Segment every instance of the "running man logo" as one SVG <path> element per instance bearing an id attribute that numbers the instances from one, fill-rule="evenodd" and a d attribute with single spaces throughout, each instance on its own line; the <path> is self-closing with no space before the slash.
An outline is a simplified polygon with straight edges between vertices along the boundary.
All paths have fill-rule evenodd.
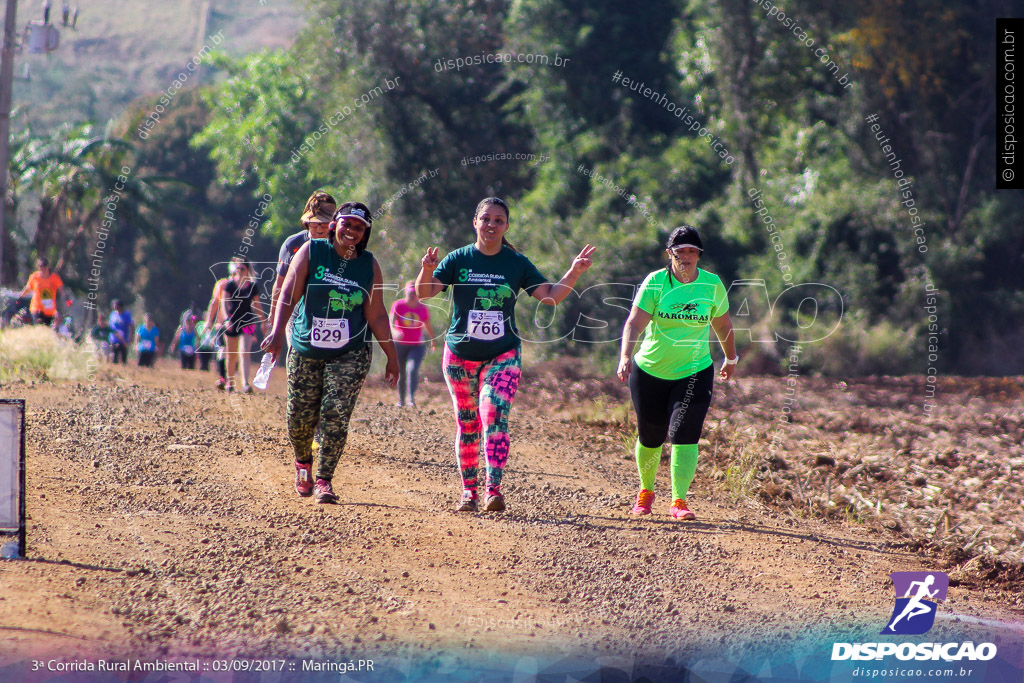
<path id="1" fill-rule="evenodd" d="M 892 615 L 887 626 L 882 630 L 881 634 L 919 635 L 927 632 L 933 626 L 937 609 L 937 603 L 945 600 L 949 584 L 949 577 L 944 572 L 892 572 L 891 576 L 897 597 Z"/>

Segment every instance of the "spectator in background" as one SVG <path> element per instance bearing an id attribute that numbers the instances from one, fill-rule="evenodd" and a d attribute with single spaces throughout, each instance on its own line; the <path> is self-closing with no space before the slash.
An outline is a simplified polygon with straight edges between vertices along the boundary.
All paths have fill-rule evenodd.
<path id="1" fill-rule="evenodd" d="M 77 21 L 79 10 L 77 4 L 73 9 L 72 16 L 72 29 L 76 29 L 77 25 Z"/>
<path id="2" fill-rule="evenodd" d="M 122 300 L 116 299 L 112 303 L 113 308 L 109 320 L 110 327 L 114 330 L 109 339 L 112 348 L 113 362 L 117 363 L 119 358 L 123 364 L 127 364 L 128 349 L 132 341 L 134 329 L 134 321 L 130 313 L 124 306 Z"/>
<path id="3" fill-rule="evenodd" d="M 69 4 L 67 0 L 63 0 L 62 5 L 62 25 L 66 27 L 68 26 L 70 10 Z"/>
<path id="4" fill-rule="evenodd" d="M 159 330 L 154 323 L 150 314 L 146 313 L 144 316 L 144 324 L 139 326 L 137 330 L 137 341 L 138 367 L 153 367 L 156 357 L 159 352 Z"/>
<path id="5" fill-rule="evenodd" d="M 30 293 L 32 297 L 29 306 L 29 310 L 34 324 L 54 325 L 55 320 L 59 322 L 59 315 L 57 306 L 63 285 L 60 276 L 50 270 L 47 258 L 40 257 L 37 262 L 37 270 L 31 274 L 25 287 L 21 293 L 22 298 Z"/>
<path id="6" fill-rule="evenodd" d="M 44 24 L 48 25 L 51 6 L 50 0 L 43 0 L 42 6 L 43 10 L 43 20 Z"/>

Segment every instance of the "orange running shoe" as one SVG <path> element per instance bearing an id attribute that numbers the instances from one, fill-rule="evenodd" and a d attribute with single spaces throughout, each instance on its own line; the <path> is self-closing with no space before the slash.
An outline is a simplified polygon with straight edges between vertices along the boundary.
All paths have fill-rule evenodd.
<path id="1" fill-rule="evenodd" d="M 653 502 L 655 495 L 653 491 L 645 489 L 639 489 L 637 496 L 636 501 L 633 507 L 630 511 L 632 515 L 641 516 L 651 514 Z"/>
<path id="2" fill-rule="evenodd" d="M 688 508 L 685 499 L 675 499 L 672 503 L 669 509 L 669 513 L 674 519 L 691 520 L 695 520 L 696 518 L 695 514 Z"/>

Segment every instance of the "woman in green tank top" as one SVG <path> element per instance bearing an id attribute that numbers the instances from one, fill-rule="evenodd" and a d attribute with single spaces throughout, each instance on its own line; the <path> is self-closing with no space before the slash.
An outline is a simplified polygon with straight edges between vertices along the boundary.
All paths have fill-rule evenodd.
<path id="1" fill-rule="evenodd" d="M 370 367 L 371 351 L 367 331 L 372 332 L 387 357 L 385 379 L 395 388 L 400 371 L 387 313 L 382 298 L 383 279 L 379 265 L 367 248 L 373 220 L 366 205 L 350 201 L 337 208 L 327 239 L 312 239 L 301 247 L 291 261 L 274 314 L 273 331 L 261 347 L 276 358 L 282 345 L 288 320 L 297 305 L 298 311 L 292 329 L 288 357 L 287 416 L 289 437 L 295 453 L 296 490 L 301 497 L 314 495 L 318 503 L 338 502 L 330 482 L 346 441 L 352 410 Z M 313 457 L 311 447 L 318 420 L 322 434 L 316 478 L 312 475 Z"/>

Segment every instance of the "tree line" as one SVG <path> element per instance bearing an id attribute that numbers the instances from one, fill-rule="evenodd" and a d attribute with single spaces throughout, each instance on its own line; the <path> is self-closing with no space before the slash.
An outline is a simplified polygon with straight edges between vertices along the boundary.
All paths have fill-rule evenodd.
<path id="1" fill-rule="evenodd" d="M 102 286 L 168 315 L 208 296 L 217 266 L 234 254 L 259 201 L 268 206 L 249 254 L 271 262 L 281 239 L 296 230 L 304 199 L 316 188 L 365 202 L 376 212 L 372 247 L 396 283 L 413 276 L 426 246 L 452 249 L 471 241 L 470 212 L 481 197 L 499 194 L 513 205 L 511 240 L 551 276 L 584 242 L 597 245 L 591 283 L 635 284 L 665 262 L 661 245 L 670 229 L 684 223 L 700 228 L 706 248 L 701 265 L 733 284 L 733 315 L 747 326 L 738 341 L 753 371 L 782 372 L 793 344 L 802 342 L 802 369 L 833 374 L 979 373 L 1004 375 L 1024 373 L 1024 271 L 1017 264 L 1024 247 L 1021 193 L 994 190 L 995 138 L 992 18 L 1010 11 L 1005 2 L 928 5 L 903 0 L 850 3 L 650 0 L 640 9 L 614 0 L 413 0 L 409 2 L 311 0 L 308 24 L 290 49 L 214 59 L 221 77 L 203 89 L 183 92 L 144 140 L 135 133 L 153 103 L 141 100 L 106 130 L 85 126 L 15 140 L 7 211 L 25 217 L 19 198 L 37 197 L 34 238 L 8 234 L 9 269 L 41 253 L 62 264 L 72 288 L 88 275 L 87 255 L 117 168 L 133 168 L 113 231 Z M 594 317 L 621 327 L 623 312 L 612 311 L 597 297 L 581 297 L 559 309 L 545 353 L 591 353 L 578 320 Z"/>

